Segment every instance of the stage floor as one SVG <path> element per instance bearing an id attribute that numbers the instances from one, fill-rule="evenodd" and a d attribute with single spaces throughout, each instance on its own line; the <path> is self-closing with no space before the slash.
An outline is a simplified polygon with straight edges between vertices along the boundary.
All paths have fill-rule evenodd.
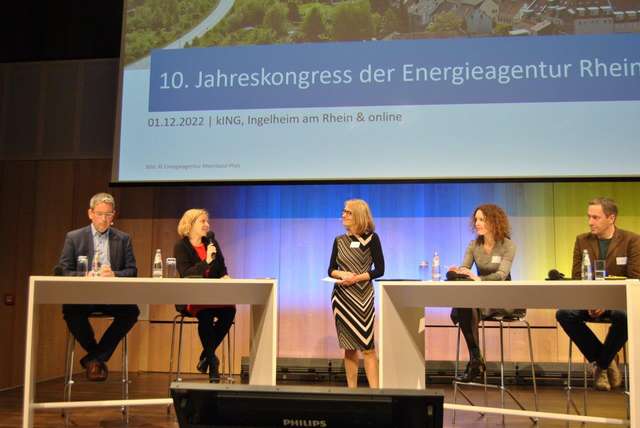
<path id="1" fill-rule="evenodd" d="M 87 382 L 82 374 L 76 376 L 76 383 L 73 388 L 73 400 L 120 399 L 119 372 L 111 372 L 108 381 L 102 384 Z M 153 406 L 151 407 L 134 407 L 129 410 L 129 427 L 160 428 L 179 428 L 173 410 L 169 414 L 165 407 Z M 164 398 L 168 396 L 168 375 L 160 373 L 131 373 L 130 398 Z M 588 394 L 588 409 L 590 415 L 618 418 L 624 418 L 626 411 L 625 398 L 621 391 L 613 392 L 599 392 L 590 390 Z M 70 427 L 124 427 L 119 409 L 77 409 L 70 412 Z M 0 427 L 20 427 L 22 420 L 22 388 L 0 392 Z M 561 387 L 539 386 L 540 411 L 565 412 L 565 392 Z M 481 416 L 475 413 L 457 412 L 455 427 L 489 427 L 501 425 L 501 417 L 497 415 Z M 63 401 L 63 379 L 56 379 L 38 384 L 36 390 L 36 401 Z M 39 411 L 35 412 L 35 427 L 64 427 L 64 419 L 59 411 Z M 533 409 L 533 396 L 530 387 L 516 387 L 517 396 L 528 408 Z M 506 417 L 506 426 L 510 428 L 529 427 L 533 424 L 528 418 L 514 417 Z M 482 388 L 467 388 L 468 395 L 480 405 L 484 403 Z M 451 403 L 453 398 L 453 388 L 449 385 L 436 384 L 429 387 L 445 390 L 445 402 Z M 565 421 L 540 420 L 539 427 L 566 427 Z M 500 394 L 496 391 L 489 391 L 489 405 L 499 406 Z M 206 378 L 202 375 L 185 375 L 184 380 L 205 382 Z M 444 427 L 452 427 L 452 412 L 445 410 Z M 578 406 L 582 405 L 582 391 L 578 390 L 574 392 Z M 515 404 L 507 398 L 506 407 L 515 408 Z M 593 427 L 613 427 L 613 425 L 589 424 Z M 288 382 L 287 384 L 301 385 L 301 382 Z M 313 383 L 314 386 L 329 385 L 324 383 Z M 458 404 L 464 404 L 463 400 L 459 395 Z M 577 427 L 581 424 L 575 423 L 570 426 Z"/>

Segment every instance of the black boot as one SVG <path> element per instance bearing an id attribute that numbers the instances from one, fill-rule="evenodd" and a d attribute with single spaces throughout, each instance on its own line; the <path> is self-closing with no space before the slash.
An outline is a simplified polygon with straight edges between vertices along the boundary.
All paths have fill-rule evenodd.
<path id="1" fill-rule="evenodd" d="M 209 366 L 209 360 L 203 350 L 200 356 L 199 362 L 198 362 L 196 367 L 199 372 L 204 374 L 208 372 Z"/>
<path id="2" fill-rule="evenodd" d="M 199 360 L 196 367 L 199 372 L 204 374 L 205 372 L 206 374 L 209 368 L 209 362 L 207 358 L 205 357 L 203 357 L 203 358 Z"/>
<path id="3" fill-rule="evenodd" d="M 463 375 L 456 378 L 457 381 L 465 383 L 472 382 L 479 376 L 485 373 L 486 367 L 484 359 L 480 356 L 471 359 L 467 365 L 466 369 Z"/>
<path id="4" fill-rule="evenodd" d="M 211 383 L 215 383 L 219 382 L 220 378 L 219 371 L 219 363 L 220 365 L 219 359 L 214 354 L 212 358 L 212 363 L 209 364 L 209 382 Z"/>

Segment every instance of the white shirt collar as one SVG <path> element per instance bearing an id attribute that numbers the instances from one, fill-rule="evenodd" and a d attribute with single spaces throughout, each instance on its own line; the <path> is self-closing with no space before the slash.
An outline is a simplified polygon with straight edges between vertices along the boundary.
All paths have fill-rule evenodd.
<path id="1" fill-rule="evenodd" d="M 100 238 L 103 237 L 108 237 L 109 227 L 105 232 L 101 233 L 96 229 L 93 223 L 90 224 L 93 238 L 94 237 Z"/>

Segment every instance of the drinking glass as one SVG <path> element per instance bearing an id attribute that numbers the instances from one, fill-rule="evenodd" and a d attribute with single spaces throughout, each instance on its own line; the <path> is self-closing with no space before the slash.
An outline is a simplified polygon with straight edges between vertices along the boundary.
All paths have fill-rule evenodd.
<path id="1" fill-rule="evenodd" d="M 595 280 L 604 280 L 606 276 L 606 260 L 600 259 L 596 260 L 595 261 Z"/>
<path id="2" fill-rule="evenodd" d="M 428 280 L 430 276 L 429 267 L 429 262 L 425 260 L 421 260 L 419 263 L 418 267 L 419 279 L 422 281 L 426 281 Z"/>
<path id="3" fill-rule="evenodd" d="M 88 260 L 87 256 L 78 256 L 77 263 L 77 271 L 80 273 L 79 276 L 87 276 L 88 274 Z"/>
<path id="4" fill-rule="evenodd" d="M 166 264 L 165 262 L 166 269 L 166 273 L 165 277 L 168 278 L 176 278 L 177 276 L 176 262 L 176 258 L 170 257 L 171 258 L 166 258 Z"/>

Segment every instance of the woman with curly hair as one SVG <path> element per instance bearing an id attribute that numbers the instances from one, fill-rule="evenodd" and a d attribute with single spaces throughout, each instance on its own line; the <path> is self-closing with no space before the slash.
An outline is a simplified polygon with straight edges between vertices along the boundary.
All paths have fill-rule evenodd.
<path id="1" fill-rule="evenodd" d="M 461 275 L 465 275 L 475 281 L 495 281 L 510 280 L 510 271 L 515 256 L 516 248 L 510 237 L 510 227 L 508 217 L 502 208 L 493 204 L 484 204 L 475 209 L 471 218 L 471 226 L 477 237 L 471 241 L 466 250 L 462 264 L 458 266 L 453 266 L 448 269 Z M 479 348 L 478 329 L 478 324 L 481 317 L 481 310 L 477 308 L 453 308 L 451 314 L 452 321 L 460 326 L 468 348 L 470 360 L 463 375 L 456 380 L 463 382 L 471 382 L 486 370 L 485 362 Z M 470 270 L 475 263 L 477 274 Z"/>

